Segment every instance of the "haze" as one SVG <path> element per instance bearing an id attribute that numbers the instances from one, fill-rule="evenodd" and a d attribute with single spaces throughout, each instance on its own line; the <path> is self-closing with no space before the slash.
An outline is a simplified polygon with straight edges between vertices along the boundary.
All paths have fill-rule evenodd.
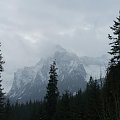
<path id="1" fill-rule="evenodd" d="M 8 91 L 12 83 L 13 75 L 14 71 L 25 66 L 35 65 L 34 64 L 41 59 L 40 58 L 49 54 L 49 50 L 50 46 L 54 45 L 59 44 L 66 49 L 75 53 L 80 56 L 100 56 L 107 53 L 109 50 L 107 34 L 111 32 L 109 26 L 113 26 L 113 21 L 118 15 L 119 8 L 120 2 L 119 0 L 4 0 L 0 0 L 0 37 L 2 44 L 2 51 L 4 59 L 6 62 L 5 66 L 5 71 L 3 75 L 3 87 L 5 87 L 5 91 Z"/>

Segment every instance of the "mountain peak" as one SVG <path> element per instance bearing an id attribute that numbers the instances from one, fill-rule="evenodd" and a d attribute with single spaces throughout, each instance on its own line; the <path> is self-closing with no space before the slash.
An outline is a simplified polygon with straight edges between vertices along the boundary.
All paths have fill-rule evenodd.
<path id="1" fill-rule="evenodd" d="M 66 48 L 65 50 L 62 46 L 58 45 L 55 45 L 54 50 L 55 48 L 55 52 L 66 52 Z"/>
<path id="2" fill-rule="evenodd" d="M 54 49 L 53 55 L 45 59 L 39 60 L 41 61 L 31 68 L 23 69 L 22 71 L 16 72 L 14 79 L 13 85 L 8 95 L 12 101 L 19 99 L 17 98 L 21 98 L 19 101 L 23 102 L 28 101 L 31 99 L 34 100 L 43 99 L 46 91 L 46 86 L 48 82 L 49 76 L 49 68 L 51 63 L 55 58 L 56 60 L 56 61 L 58 69 L 58 87 L 60 91 L 60 93 L 63 93 L 66 89 L 70 91 L 72 93 L 79 90 L 80 88 L 83 90 L 85 89 L 86 83 L 85 79 L 86 77 L 86 72 L 78 57 L 76 57 L 72 54 L 68 52 L 63 48 L 59 45 L 55 45 L 53 49 Z"/>

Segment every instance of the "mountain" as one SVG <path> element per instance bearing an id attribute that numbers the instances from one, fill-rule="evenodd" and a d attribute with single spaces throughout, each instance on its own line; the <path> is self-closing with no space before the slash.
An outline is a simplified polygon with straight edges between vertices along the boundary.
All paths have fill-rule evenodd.
<path id="1" fill-rule="evenodd" d="M 46 88 L 49 78 L 49 74 L 50 64 L 54 61 L 52 60 L 56 60 L 58 71 L 57 70 L 58 76 L 58 88 L 60 92 L 61 93 L 62 93 L 66 90 L 68 90 L 73 93 L 77 91 L 81 88 L 83 90 L 84 90 L 87 82 L 85 80 L 87 75 L 83 65 L 81 62 L 79 57 L 72 53 L 67 52 L 66 50 L 59 46 L 56 46 L 54 51 L 52 55 L 46 58 L 40 60 L 35 66 L 29 67 L 24 67 L 23 69 L 19 69 L 18 71 L 14 73 L 14 79 L 12 87 L 9 93 L 8 92 L 8 97 L 9 97 L 11 101 L 16 101 L 23 102 L 31 100 L 39 100 L 44 98 L 46 92 Z"/>

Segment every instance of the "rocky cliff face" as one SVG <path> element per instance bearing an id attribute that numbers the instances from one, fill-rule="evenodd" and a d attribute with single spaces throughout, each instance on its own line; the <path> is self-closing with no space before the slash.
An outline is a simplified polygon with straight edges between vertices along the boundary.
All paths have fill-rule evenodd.
<path id="1" fill-rule="evenodd" d="M 53 55 L 45 59 L 41 59 L 35 66 L 30 67 L 26 67 L 22 69 L 21 69 L 14 73 L 14 79 L 12 87 L 8 95 L 12 101 L 18 101 L 23 102 L 31 100 L 39 100 L 44 98 L 46 92 L 46 88 L 49 78 L 49 73 L 50 65 L 54 59 L 56 61 L 58 69 L 57 74 L 58 72 L 58 88 L 60 92 L 61 93 L 62 93 L 66 90 L 68 90 L 73 93 L 81 88 L 83 90 L 85 89 L 86 83 L 85 79 L 86 77 L 86 72 L 83 65 L 80 60 L 79 57 L 72 53 L 67 52 L 66 50 L 60 47 L 56 49 Z"/>

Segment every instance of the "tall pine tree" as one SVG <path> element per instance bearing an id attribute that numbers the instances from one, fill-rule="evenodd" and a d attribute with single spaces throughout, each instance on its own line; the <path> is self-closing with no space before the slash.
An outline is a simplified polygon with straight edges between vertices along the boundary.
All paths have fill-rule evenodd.
<path id="1" fill-rule="evenodd" d="M 60 119 L 65 120 L 70 120 L 71 115 L 70 110 L 70 94 L 67 90 L 62 96 L 61 100 L 60 100 L 58 105 L 57 108 L 57 112 L 55 118 L 55 120 L 62 120 Z"/>
<path id="2" fill-rule="evenodd" d="M 116 21 L 114 21 L 114 23 L 113 27 L 110 27 L 111 30 L 113 30 L 113 35 L 112 37 L 109 33 L 108 36 L 108 38 L 113 42 L 110 43 L 111 47 L 111 51 L 109 52 L 107 52 L 113 56 L 111 59 L 111 64 L 109 65 L 115 66 L 119 64 L 120 66 L 120 10 L 119 13 L 119 18 L 118 16 Z"/>
<path id="3" fill-rule="evenodd" d="M 112 37 L 109 33 L 108 37 L 112 42 L 110 43 L 111 47 L 111 51 L 108 53 L 112 55 L 111 62 L 110 60 L 110 65 L 107 71 L 104 87 L 104 92 L 105 96 L 104 101 L 105 110 L 104 110 L 106 114 L 106 119 L 113 120 L 120 120 L 120 13 L 119 11 L 119 16 L 115 22 L 114 20 L 114 26 L 109 28 L 113 30 L 113 35 Z"/>
<path id="4" fill-rule="evenodd" d="M 86 91 L 85 92 L 86 96 L 85 100 L 86 98 L 86 103 L 85 108 L 86 106 L 86 112 L 85 110 L 86 114 L 86 119 L 89 120 L 87 119 L 92 120 L 100 120 L 101 118 L 101 112 L 100 97 L 100 88 L 98 82 L 97 84 L 97 80 L 94 80 L 91 76 L 90 79 L 87 85 Z"/>
<path id="5" fill-rule="evenodd" d="M 3 118 L 4 108 L 4 95 L 2 86 L 1 82 L 2 82 L 1 78 L 1 74 L 3 71 L 3 67 L 4 61 L 1 59 L 3 58 L 1 53 L 0 54 L 0 120 L 4 119 Z M 1 47 L 1 42 L 0 45 Z M 1 49 L 0 51 L 1 52 Z"/>
<path id="6" fill-rule="evenodd" d="M 56 62 L 54 60 L 53 63 L 50 67 L 50 72 L 49 73 L 50 77 L 49 82 L 47 88 L 47 93 L 45 98 L 46 102 L 46 108 L 47 116 L 48 120 L 52 120 L 54 116 L 56 111 L 56 107 L 58 99 L 59 94 L 57 86 L 57 81 L 58 83 L 57 76 L 58 76 L 56 70 L 57 70 L 56 66 Z"/>

